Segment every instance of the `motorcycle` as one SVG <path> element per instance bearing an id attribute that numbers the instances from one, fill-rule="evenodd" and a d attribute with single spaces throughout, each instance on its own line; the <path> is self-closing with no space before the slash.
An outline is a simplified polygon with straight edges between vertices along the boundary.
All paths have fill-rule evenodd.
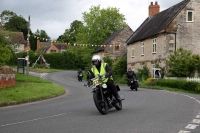
<path id="1" fill-rule="evenodd" d="M 99 75 L 99 76 L 92 79 L 91 80 L 92 85 L 91 85 L 93 89 L 93 99 L 96 107 L 100 113 L 104 115 L 108 113 L 108 110 L 114 107 L 118 110 L 121 110 L 122 108 L 122 101 L 118 102 L 115 98 L 113 94 L 111 92 L 109 88 L 108 89 L 106 83 L 103 82 L 104 78 L 105 80 L 105 75 Z M 118 85 L 116 85 L 118 91 L 120 91 L 120 89 Z"/>
<path id="2" fill-rule="evenodd" d="M 79 75 L 78 73 L 78 81 L 81 81 L 82 83 L 83 75 L 81 72 Z"/>
<path id="3" fill-rule="evenodd" d="M 138 88 L 138 80 L 134 80 L 134 78 L 130 79 L 130 89 L 132 90 L 136 90 L 137 92 Z"/>

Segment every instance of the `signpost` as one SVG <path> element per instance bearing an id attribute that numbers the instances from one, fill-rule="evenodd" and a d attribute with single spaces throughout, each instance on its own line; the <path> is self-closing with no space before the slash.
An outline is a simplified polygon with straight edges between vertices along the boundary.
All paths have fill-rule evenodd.
<path id="1" fill-rule="evenodd" d="M 29 56 L 30 44 L 29 40 L 30 34 L 30 16 L 29 14 L 28 21 L 28 29 L 27 42 L 27 51 L 26 64 L 27 64 L 26 69 L 26 75 L 30 74 L 29 73 Z"/>

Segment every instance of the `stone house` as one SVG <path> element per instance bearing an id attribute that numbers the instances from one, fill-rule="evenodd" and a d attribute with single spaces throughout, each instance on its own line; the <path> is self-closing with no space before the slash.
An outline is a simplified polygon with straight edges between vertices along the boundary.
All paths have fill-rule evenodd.
<path id="1" fill-rule="evenodd" d="M 126 26 L 125 27 L 120 29 L 109 36 L 101 45 L 101 46 L 96 49 L 93 53 L 93 55 L 97 55 L 97 54 L 101 56 L 102 58 L 106 56 L 108 56 L 112 58 L 110 59 L 116 60 L 120 57 L 125 56 L 126 58 L 127 48 L 126 42 L 129 37 L 133 34 L 133 31 L 128 25 Z"/>
<path id="2" fill-rule="evenodd" d="M 10 41 L 11 45 L 11 46 L 13 49 L 15 53 L 23 52 L 27 52 L 25 51 L 30 50 L 30 47 L 27 47 L 27 43 L 28 43 L 24 38 L 23 32 L 20 32 L 6 31 L 2 29 L 1 21 L 0 24 L 0 33 L 1 33 Z"/>
<path id="3" fill-rule="evenodd" d="M 199 24 L 200 18 L 200 0 L 184 0 L 179 3 L 161 12 L 159 11 L 160 7 L 156 1 L 154 5 L 152 1 L 149 6 L 149 15 L 146 19 L 139 27 L 135 32 L 127 41 L 127 67 L 130 67 L 137 72 L 137 68 L 142 68 L 145 64 L 149 69 L 152 76 L 154 78 L 153 70 L 156 64 L 165 69 L 165 75 L 167 75 L 168 69 L 167 62 L 169 59 L 170 54 L 177 50 L 177 49 L 181 47 L 185 49 L 189 50 L 194 54 L 200 54 L 200 23 Z"/>
<path id="4" fill-rule="evenodd" d="M 67 50 L 67 44 L 60 43 L 46 42 L 40 42 L 38 39 L 37 43 L 37 47 L 36 51 L 42 53 L 46 53 L 59 52 L 63 52 Z"/>

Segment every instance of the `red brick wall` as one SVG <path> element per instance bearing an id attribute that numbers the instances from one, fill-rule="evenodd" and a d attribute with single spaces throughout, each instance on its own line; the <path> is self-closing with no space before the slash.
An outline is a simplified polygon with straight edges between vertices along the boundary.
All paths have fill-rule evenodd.
<path id="1" fill-rule="evenodd" d="M 16 85 L 15 74 L 15 73 L 12 68 L 11 68 L 7 66 L 2 66 L 4 67 L 0 67 L 0 88 L 4 88 L 12 86 L 15 86 Z"/>

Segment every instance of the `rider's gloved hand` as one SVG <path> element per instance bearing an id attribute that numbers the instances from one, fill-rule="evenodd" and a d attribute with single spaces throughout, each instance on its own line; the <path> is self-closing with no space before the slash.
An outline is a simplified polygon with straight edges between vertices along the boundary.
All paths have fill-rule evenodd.
<path id="1" fill-rule="evenodd" d="M 110 74 L 108 73 L 106 73 L 105 78 L 111 77 L 110 76 Z"/>

